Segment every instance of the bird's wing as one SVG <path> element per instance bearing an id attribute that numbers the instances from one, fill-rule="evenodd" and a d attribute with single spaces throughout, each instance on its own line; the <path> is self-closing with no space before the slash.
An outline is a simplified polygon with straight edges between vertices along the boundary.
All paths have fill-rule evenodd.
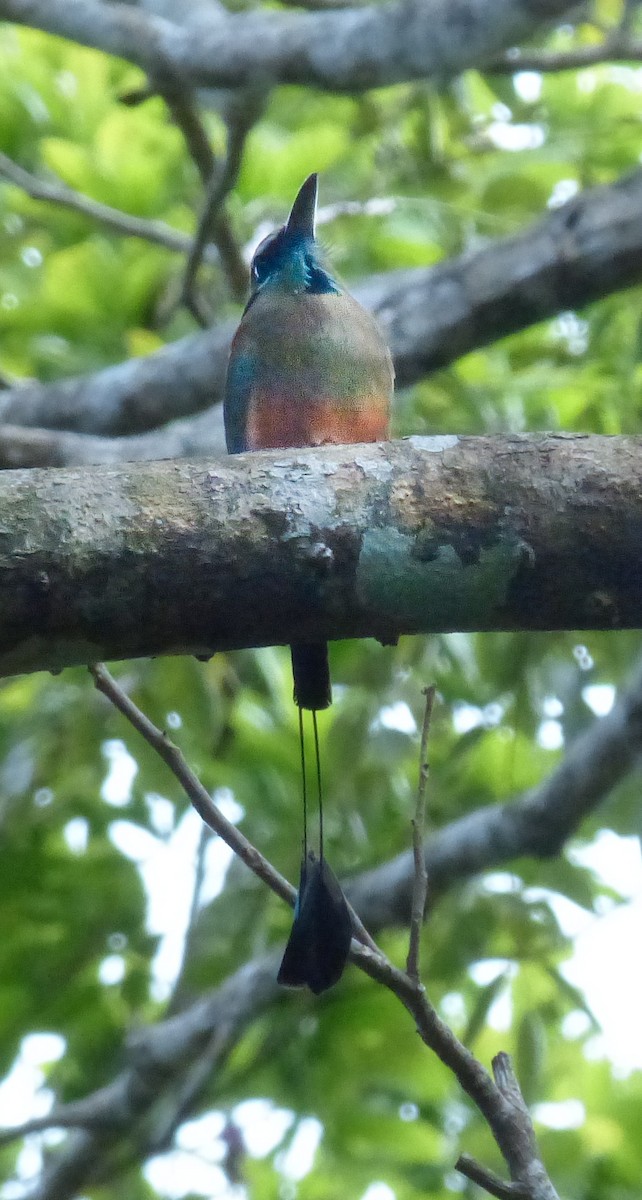
<path id="1" fill-rule="evenodd" d="M 247 426 L 249 405 L 255 378 L 255 359 L 249 349 L 233 344 L 227 374 L 224 404 L 224 417 L 227 451 L 232 454 L 241 453 L 247 449 Z"/>

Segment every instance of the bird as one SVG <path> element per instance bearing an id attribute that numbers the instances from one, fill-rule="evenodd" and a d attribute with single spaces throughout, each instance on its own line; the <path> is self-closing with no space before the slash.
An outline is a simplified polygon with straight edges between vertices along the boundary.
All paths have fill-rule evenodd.
<path id="1" fill-rule="evenodd" d="M 231 345 L 224 397 L 224 419 L 227 449 L 230 453 L 388 440 L 394 373 L 390 352 L 374 319 L 336 279 L 317 240 L 315 230 L 319 175 L 313 173 L 301 184 L 285 224 L 267 236 L 258 246 L 251 263 L 250 295 Z M 327 642 L 294 642 L 291 647 L 294 701 L 298 707 L 303 791 L 303 853 L 293 926 L 277 978 L 281 985 L 293 987 L 308 986 L 316 995 L 334 985 L 342 975 L 350 948 L 352 923 L 343 892 L 324 855 L 321 768 L 316 713 L 331 705 L 332 695 Z M 319 812 L 319 855 L 308 849 L 304 710 L 312 713 Z"/>

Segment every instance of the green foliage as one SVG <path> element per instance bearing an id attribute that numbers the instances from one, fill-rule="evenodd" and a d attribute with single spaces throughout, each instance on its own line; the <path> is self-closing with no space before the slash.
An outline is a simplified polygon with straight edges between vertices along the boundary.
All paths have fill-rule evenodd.
<path id="1" fill-rule="evenodd" d="M 8 1074 L 29 1031 L 53 1031 L 65 1038 L 66 1056 L 46 1068 L 46 1083 L 65 1102 L 108 1082 L 123 1064 L 127 1031 L 164 1014 L 167 994 L 158 988 L 159 929 L 150 921 L 144 864 L 178 842 L 189 825 L 188 804 L 164 765 L 96 692 L 84 671 L 9 681 L 0 684 L 0 1071 Z M 578 185 L 612 181 L 639 162 L 639 71 L 605 66 L 544 76 L 532 91 L 515 77 L 471 72 L 438 92 L 424 84 L 333 98 L 294 88 L 278 89 L 250 137 L 230 211 L 241 240 L 282 215 L 305 173 L 322 170 L 322 201 L 392 199 L 392 204 L 337 215 L 322 230 L 336 267 L 345 278 L 402 267 L 423 267 L 524 228 Z M 417 770 L 422 685 L 433 680 L 440 691 L 431 738 L 430 823 L 436 829 L 487 804 L 503 803 L 546 779 L 562 756 L 541 735 L 555 699 L 559 738 L 566 743 L 595 720 L 585 700 L 588 683 L 621 684 L 641 646 L 638 633 L 569 635 L 482 635 L 333 646 L 334 707 L 320 716 L 328 853 L 338 873 L 350 876 L 407 849 Z M 560 899 L 591 913 L 612 894 L 593 872 L 565 854 L 552 861 L 510 863 L 510 875 L 470 881 L 437 899 L 421 949 L 431 998 L 485 1064 L 501 1048 L 514 1053 L 525 1094 L 540 1115 L 543 1155 L 561 1193 L 583 1200 L 634 1200 L 642 1173 L 642 1076 L 615 1080 L 608 1064 L 585 1053 L 596 1027 L 585 1001 L 563 975 L 570 948 L 557 919 Z M 303 994 L 282 999 L 251 1026 L 207 1088 L 198 1110 L 231 1113 L 247 1099 L 264 1098 L 293 1116 L 277 1146 L 243 1166 L 254 1197 L 288 1194 L 282 1159 L 307 1117 L 317 1118 L 324 1132 L 311 1169 L 296 1187 L 301 1200 L 361 1196 L 373 1181 L 386 1183 L 400 1200 L 452 1195 L 451 1167 L 461 1147 L 501 1171 L 488 1131 L 440 1063 L 422 1048 L 409 1018 L 394 999 L 351 968 L 340 986 L 320 1001 Z M 149 351 L 190 328 L 184 315 L 163 327 L 158 315 L 182 265 L 168 250 L 103 228 L 85 215 L 30 199 L 0 178 L 0 372 L 49 380 Z M 100 54 L 33 32 L 0 27 L 0 148 L 32 172 L 55 174 L 63 183 L 107 205 L 191 231 L 200 199 L 196 172 L 160 98 L 127 108 L 118 99 L 143 83 L 138 71 Z M 397 432 L 486 432 L 540 428 L 635 433 L 641 432 L 640 295 L 634 290 L 477 350 L 398 397 Z M 219 656 L 207 665 L 181 659 L 120 665 L 117 674 L 135 701 L 175 738 L 209 790 L 228 789 L 242 810 L 242 829 L 293 880 L 300 855 L 299 758 L 287 652 L 264 650 Z M 286 935 L 290 915 L 240 864 L 231 865 L 222 891 L 196 911 L 172 1005 L 183 1007 Z M 640 834 L 639 782 L 632 776 L 578 834 L 575 846 L 590 841 L 605 823 L 621 835 Z M 85 1195 L 155 1199 L 159 1194 L 134 1165 L 120 1179 Z M 538 1104 L 580 1100 L 586 1120 L 557 1129 Z M 183 884 L 193 882 L 194 862 L 182 856 L 182 880 L 167 878 L 179 921 L 187 919 Z M 406 952 L 406 933 L 385 932 L 385 950 L 401 964 Z M 231 309 L 219 271 L 209 277 L 221 317 Z M 137 773 L 114 793 L 114 763 L 134 761 Z M 205 117 L 215 148 L 223 147 L 223 122 L 213 111 Z M 15 1170 L 16 1150 L 0 1148 L 0 1175 Z M 586 1017 L 584 1033 L 570 1034 L 565 1022 L 572 1013 Z M 547 48 L 564 49 L 570 34 L 551 32 Z M 115 957 L 120 977 L 110 983 L 104 962 Z M 617 5 L 603 3 L 602 20 L 617 21 Z M 595 31 L 582 26 L 573 39 L 590 43 Z M 404 721 L 386 719 L 401 704 Z"/>

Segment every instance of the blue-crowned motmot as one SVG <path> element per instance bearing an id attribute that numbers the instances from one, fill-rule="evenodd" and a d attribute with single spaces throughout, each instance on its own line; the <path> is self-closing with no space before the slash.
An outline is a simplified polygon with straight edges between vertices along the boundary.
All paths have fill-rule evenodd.
<path id="1" fill-rule="evenodd" d="M 264 239 L 255 253 L 251 268 L 251 294 L 232 344 L 227 376 L 224 411 L 228 452 L 387 440 L 394 375 L 390 354 L 372 317 L 349 295 L 331 274 L 315 237 L 317 174 L 312 174 L 302 184 L 285 225 Z M 308 986 L 318 994 L 341 977 L 350 946 L 351 921 L 343 893 L 324 857 L 320 765 L 316 712 L 332 703 L 327 642 L 292 644 L 291 649 L 295 701 L 299 709 L 304 808 L 304 850 L 294 923 L 279 973 L 279 981 L 288 986 Z M 320 841 L 318 858 L 307 847 L 306 783 L 302 709 L 312 710 L 319 797 Z"/>

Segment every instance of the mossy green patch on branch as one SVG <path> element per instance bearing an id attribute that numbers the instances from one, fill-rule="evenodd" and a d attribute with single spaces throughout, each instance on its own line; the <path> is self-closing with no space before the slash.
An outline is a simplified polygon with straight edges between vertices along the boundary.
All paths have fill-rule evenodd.
<path id="1" fill-rule="evenodd" d="M 436 543 L 430 556 L 425 553 L 425 538 L 421 554 L 417 555 L 418 539 L 401 533 L 393 527 L 368 530 L 363 540 L 357 571 L 356 585 L 359 602 L 380 615 L 394 619 L 401 626 L 443 631 L 483 627 L 506 601 L 509 587 L 528 554 L 528 548 L 519 537 L 501 532 L 490 545 L 481 546 L 476 556 L 463 558 L 451 542 Z"/>

